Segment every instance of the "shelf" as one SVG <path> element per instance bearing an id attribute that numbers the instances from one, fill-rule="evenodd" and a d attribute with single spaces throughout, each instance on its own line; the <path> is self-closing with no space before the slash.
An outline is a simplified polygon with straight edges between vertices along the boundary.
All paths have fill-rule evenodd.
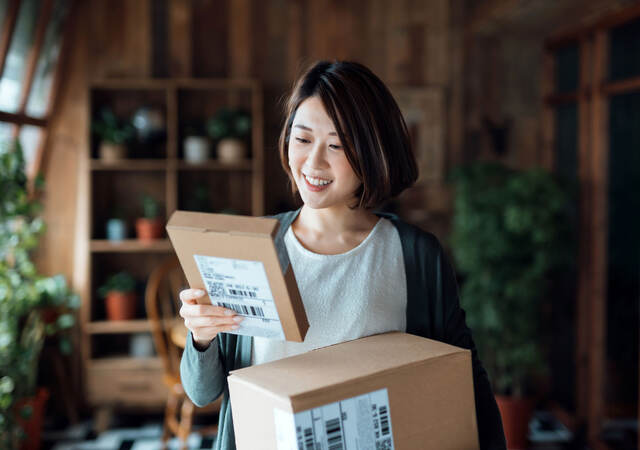
<path id="1" fill-rule="evenodd" d="M 146 252 L 169 252 L 173 251 L 173 247 L 168 239 L 162 239 L 151 241 L 144 241 L 136 239 L 129 239 L 127 240 L 118 241 L 100 240 L 91 240 L 90 245 L 90 250 L 94 253 L 123 253 Z"/>
<path id="2" fill-rule="evenodd" d="M 185 171 L 192 170 L 201 170 L 224 171 L 251 171 L 253 167 L 253 162 L 249 159 L 234 163 L 224 163 L 214 160 L 208 161 L 204 163 L 194 164 L 183 161 L 178 161 L 178 168 Z"/>
<path id="3" fill-rule="evenodd" d="M 210 90 L 259 89 L 259 84 L 256 80 L 252 79 L 235 78 L 231 79 L 209 79 L 187 78 L 160 79 L 154 78 L 132 79 L 122 78 L 106 79 L 96 80 L 91 83 L 91 88 L 96 89 L 104 89 L 127 90 L 133 89 L 138 90 L 184 89 Z"/>
<path id="4" fill-rule="evenodd" d="M 167 169 L 167 159 L 125 159 L 115 162 L 105 162 L 99 159 L 91 159 L 91 169 L 95 171 L 163 171 Z"/>
<path id="5" fill-rule="evenodd" d="M 106 370 L 104 369 L 112 370 L 123 369 L 127 370 L 132 369 L 158 369 L 162 368 L 162 362 L 159 357 L 137 358 L 133 358 L 127 355 L 124 355 L 120 357 L 114 357 L 96 358 L 89 360 L 89 365 L 92 369 L 101 370 Z"/>
<path id="6" fill-rule="evenodd" d="M 88 333 L 93 334 L 120 334 L 125 333 L 148 332 L 152 331 L 149 322 L 145 319 L 141 319 L 139 320 L 117 321 L 95 321 L 86 323 L 85 328 Z"/>

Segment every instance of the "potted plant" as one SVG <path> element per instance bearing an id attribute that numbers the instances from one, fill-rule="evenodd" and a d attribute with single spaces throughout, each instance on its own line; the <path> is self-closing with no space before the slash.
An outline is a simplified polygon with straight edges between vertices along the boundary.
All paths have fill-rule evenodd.
<path id="1" fill-rule="evenodd" d="M 42 178 L 37 178 L 35 194 L 30 196 L 28 192 L 24 158 L 19 143 L 0 142 L 0 240 L 0 449 L 38 449 L 40 442 L 40 432 L 48 390 L 38 387 L 37 381 L 38 368 L 41 352 L 46 339 L 56 339 L 61 352 L 68 355 L 71 351 L 71 339 L 70 332 L 75 322 L 75 311 L 80 305 L 79 297 L 70 291 L 63 276 L 59 275 L 50 277 L 40 275 L 31 259 L 31 252 L 37 248 L 40 236 L 46 228 L 40 215 L 41 206 L 36 197 L 43 187 Z"/>
<path id="2" fill-rule="evenodd" d="M 127 149 L 126 144 L 133 138 L 135 131 L 133 125 L 125 121 L 119 120 L 115 115 L 112 110 L 108 108 L 104 108 L 92 124 L 92 130 L 100 138 L 99 151 L 99 156 L 102 161 L 109 163 L 116 162 L 127 157 Z"/>
<path id="3" fill-rule="evenodd" d="M 249 114 L 240 109 L 221 108 L 207 123 L 207 130 L 211 138 L 218 142 L 216 149 L 218 158 L 222 163 L 237 163 L 247 157 L 247 150 L 246 139 L 249 135 L 251 130 L 251 118 Z"/>
<path id="4" fill-rule="evenodd" d="M 509 448 L 525 448 L 529 421 L 533 404 L 527 388 L 536 375 L 544 374 L 546 368 L 542 345 L 544 337 L 541 307 L 550 292 L 549 276 L 553 272 L 571 263 L 570 222 L 567 214 L 570 197 L 569 191 L 550 174 L 541 169 L 515 171 L 496 163 L 476 163 L 455 170 L 452 174 L 456 192 L 451 245 L 459 274 L 464 278 L 461 288 L 461 300 L 480 355 L 493 383 L 497 402 L 500 409 Z"/>
<path id="5" fill-rule="evenodd" d="M 161 238 L 163 234 L 163 222 L 159 217 L 159 204 L 154 198 L 148 195 L 143 195 L 142 200 L 143 217 L 137 219 L 136 224 L 136 228 L 138 239 L 148 241 Z"/>
<path id="6" fill-rule="evenodd" d="M 194 164 L 199 164 L 207 161 L 210 157 L 210 153 L 211 143 L 209 137 L 206 136 L 205 127 L 200 121 L 192 121 L 185 126 L 184 129 L 185 137 L 183 141 L 183 146 L 184 158 L 187 163 Z"/>
<path id="7" fill-rule="evenodd" d="M 105 299 L 105 309 L 108 320 L 130 320 L 135 318 L 136 310 L 135 279 L 128 273 L 123 271 L 112 275 L 106 281 L 98 290 L 98 294 Z"/>

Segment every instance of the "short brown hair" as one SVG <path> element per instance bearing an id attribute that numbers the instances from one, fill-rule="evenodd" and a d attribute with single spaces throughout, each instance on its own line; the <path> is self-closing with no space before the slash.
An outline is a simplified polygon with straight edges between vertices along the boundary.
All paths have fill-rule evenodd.
<path id="1" fill-rule="evenodd" d="M 381 80 L 362 64 L 344 61 L 321 61 L 313 64 L 298 78 L 285 106 L 285 122 L 279 138 L 279 148 L 281 163 L 292 184 L 292 195 L 297 192 L 296 184 L 289 167 L 288 148 L 292 125 L 299 105 L 309 97 L 317 96 L 322 102 L 335 127 L 350 165 L 362 183 L 355 193 L 360 202 L 353 207 L 372 209 L 380 206 L 415 183 L 418 176 L 418 169 L 405 122 L 398 106 L 389 90 Z"/>

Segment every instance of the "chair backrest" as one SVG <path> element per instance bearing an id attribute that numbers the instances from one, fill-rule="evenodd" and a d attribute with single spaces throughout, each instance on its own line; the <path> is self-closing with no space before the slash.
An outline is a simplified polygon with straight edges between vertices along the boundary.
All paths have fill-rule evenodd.
<path id="1" fill-rule="evenodd" d="M 165 259 L 154 269 L 149 277 L 145 293 L 145 301 L 148 319 L 151 325 L 152 334 L 157 353 L 161 359 L 165 373 L 174 376 L 179 376 L 180 349 L 171 341 L 171 329 L 180 318 L 178 314 L 181 304 L 179 297 L 179 292 L 188 286 L 177 257 L 173 255 Z"/>

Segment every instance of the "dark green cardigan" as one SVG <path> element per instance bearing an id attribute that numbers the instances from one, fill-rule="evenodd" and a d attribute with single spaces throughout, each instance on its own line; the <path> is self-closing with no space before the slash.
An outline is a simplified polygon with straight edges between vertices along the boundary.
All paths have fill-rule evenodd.
<path id="1" fill-rule="evenodd" d="M 458 292 L 455 274 L 435 236 L 403 221 L 393 214 L 376 212 L 377 215 L 389 219 L 399 232 L 405 264 L 407 289 L 406 332 L 412 334 L 440 341 L 471 350 L 476 408 L 480 446 L 482 450 L 506 449 L 501 419 L 486 372 L 478 356 L 470 331 L 465 322 L 465 311 L 459 306 Z M 235 450 L 235 441 L 228 389 L 226 379 L 230 371 L 251 365 L 252 337 L 221 333 L 205 351 L 201 352 L 195 349 L 190 332 L 181 363 L 181 380 L 187 394 L 197 406 L 204 406 L 224 394 L 220 413 L 218 437 L 215 446 L 216 450 Z M 281 239 L 299 213 L 299 209 L 272 216 L 281 222 L 277 237 Z"/>

